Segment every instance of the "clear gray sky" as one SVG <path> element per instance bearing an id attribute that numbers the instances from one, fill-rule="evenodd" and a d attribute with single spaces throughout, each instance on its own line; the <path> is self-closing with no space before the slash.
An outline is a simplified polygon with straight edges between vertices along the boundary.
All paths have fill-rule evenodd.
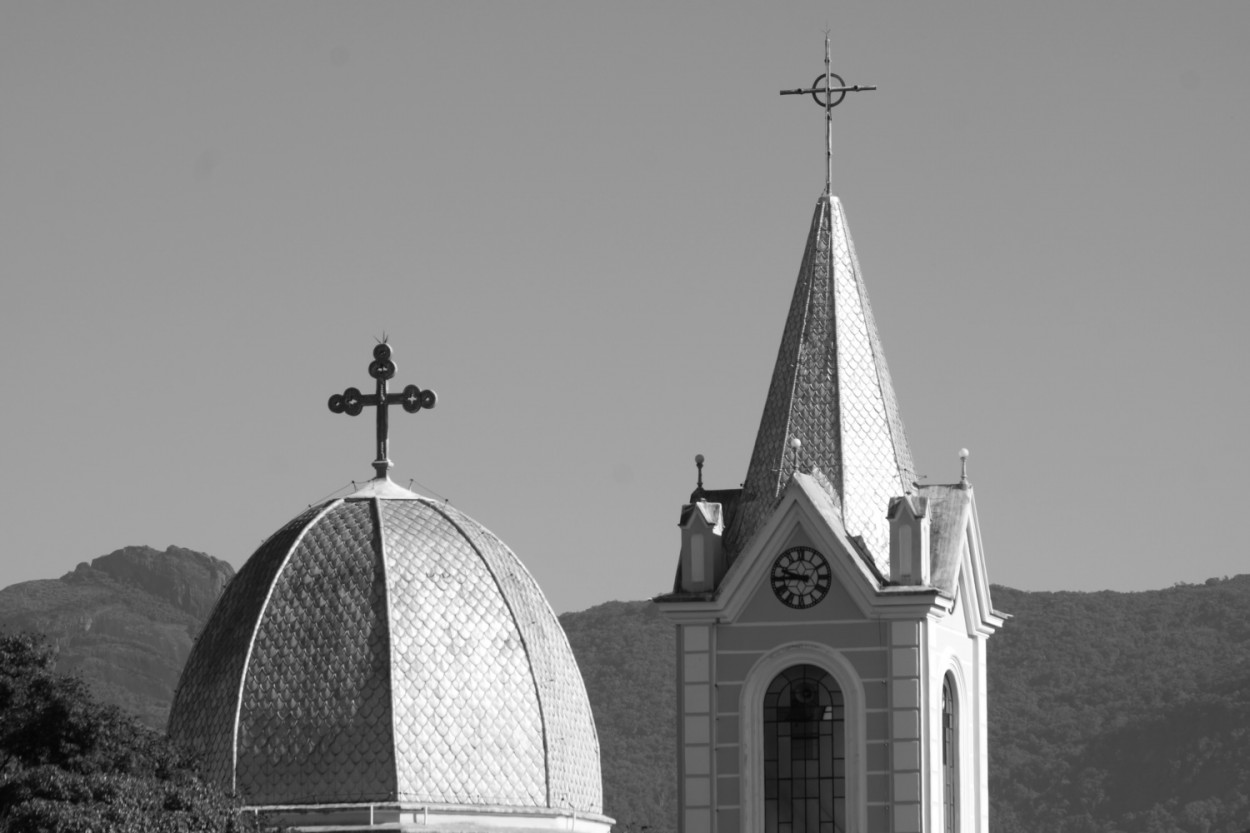
<path id="1" fill-rule="evenodd" d="M 694 485 L 693 454 L 706 454 L 708 486 L 733 487 L 743 479 L 824 165 L 822 112 L 808 100 L 777 96 L 822 72 L 823 29 L 832 28 L 835 72 L 880 91 L 856 96 L 835 112 L 835 187 L 848 213 L 919 469 L 934 483 L 958 479 L 957 449 L 968 446 L 992 581 L 1026 589 L 1146 589 L 1247 571 L 1243 476 L 1249 455 L 1247 220 L 1250 216 L 1250 3 L 459 3 L 9 3 L 0 4 L 0 366 L 4 395 L 0 455 L 0 584 L 57 575 L 124 544 L 185 545 L 241 565 L 260 541 L 313 501 L 371 473 L 373 419 L 329 414 L 328 395 L 371 382 L 365 371 L 376 336 L 390 334 L 399 368 L 397 380 L 439 391 L 436 411 L 392 416 L 395 480 L 447 498 L 511 543 L 561 612 L 668 589 L 678 549 L 677 512 Z"/>

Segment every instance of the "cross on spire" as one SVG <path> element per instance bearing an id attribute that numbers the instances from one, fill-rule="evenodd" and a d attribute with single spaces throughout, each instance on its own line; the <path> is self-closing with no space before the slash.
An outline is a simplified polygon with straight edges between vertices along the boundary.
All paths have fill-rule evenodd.
<path id="1" fill-rule="evenodd" d="M 423 408 L 434 409 L 438 397 L 433 390 L 422 390 L 416 385 L 407 385 L 401 393 L 388 392 L 388 382 L 396 373 L 396 364 L 391 360 L 392 350 L 385 340 L 373 349 L 374 361 L 370 363 L 368 370 L 370 376 L 376 380 L 376 393 L 364 396 L 356 387 L 349 387 L 341 394 L 332 395 L 327 403 L 332 413 L 346 413 L 350 416 L 359 415 L 365 406 L 375 406 L 377 410 L 376 431 L 377 457 L 373 464 L 377 478 L 384 479 L 392 465 L 388 457 L 388 405 L 401 405 L 406 412 L 415 413 Z"/>
<path id="2" fill-rule="evenodd" d="M 826 193 L 832 196 L 832 126 L 831 109 L 842 102 L 848 92 L 871 91 L 878 89 L 875 85 L 863 86 L 859 85 L 847 86 L 842 77 L 831 71 L 830 44 L 829 33 L 825 35 L 825 72 L 816 78 L 809 89 L 781 90 L 780 95 L 799 95 L 810 94 L 815 102 L 825 110 L 826 118 L 826 132 L 827 172 Z M 837 86 L 832 85 L 836 78 Z"/>

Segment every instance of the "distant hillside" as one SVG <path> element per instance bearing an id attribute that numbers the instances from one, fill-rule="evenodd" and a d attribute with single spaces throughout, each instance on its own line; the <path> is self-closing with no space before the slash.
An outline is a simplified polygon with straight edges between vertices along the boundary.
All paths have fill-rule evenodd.
<path id="1" fill-rule="evenodd" d="M 170 546 L 164 553 L 147 547 L 128 547 L 82 564 L 59 579 L 24 582 L 0 590 L 0 631 L 32 631 L 45 634 L 57 651 L 56 670 L 81 673 L 101 699 L 128 709 L 153 728 L 164 729 L 177 680 L 194 640 L 221 590 L 234 572 L 229 564 L 201 553 Z"/>
<path id="2" fill-rule="evenodd" d="M 1015 616 L 989 643 L 991 831 L 1000 833 L 1250 833 L 1250 574 L 1234 578 L 1141 593 L 1037 593 L 994 587 L 994 606 Z M 105 699 L 134 711 L 150 725 L 163 728 L 177 677 L 204 618 L 233 570 L 226 563 L 189 550 L 131 547 L 97 559 L 56 580 L 28 582 L 0 590 L 0 629 L 44 631 L 59 650 L 58 667 L 81 672 Z M 675 633 L 650 602 L 614 602 L 560 617 L 581 668 L 596 717 L 603 759 L 605 811 L 618 819 L 621 833 L 674 833 L 676 816 L 675 717 Z"/>
<path id="3" fill-rule="evenodd" d="M 618 820 L 617 830 L 638 831 L 650 826 L 650 833 L 675 830 L 677 790 L 675 731 L 675 677 L 676 649 L 674 625 L 660 618 L 656 606 L 648 602 L 612 602 L 583 611 L 559 616 L 576 656 L 586 684 L 600 739 L 606 814 Z"/>
<path id="4" fill-rule="evenodd" d="M 1239 833 L 1250 830 L 1250 575 L 1140 593 L 1038 593 L 995 587 L 994 605 L 1015 615 L 988 644 L 992 828 L 995 833 L 1117 831 L 1183 831 L 1195 833 Z"/>

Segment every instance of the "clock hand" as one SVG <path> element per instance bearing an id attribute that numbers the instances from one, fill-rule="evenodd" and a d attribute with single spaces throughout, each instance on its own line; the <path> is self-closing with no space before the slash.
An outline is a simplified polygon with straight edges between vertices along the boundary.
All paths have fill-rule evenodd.
<path id="1" fill-rule="evenodd" d="M 810 580 L 810 576 L 806 574 L 798 573 L 788 570 L 783 570 L 782 572 L 783 576 L 789 579 L 802 581 L 806 581 Z"/>

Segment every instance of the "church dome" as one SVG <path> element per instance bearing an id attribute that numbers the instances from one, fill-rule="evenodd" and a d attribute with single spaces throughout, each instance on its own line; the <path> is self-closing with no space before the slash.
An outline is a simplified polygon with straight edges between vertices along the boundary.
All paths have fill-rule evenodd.
<path id="1" fill-rule="evenodd" d="M 599 746 L 585 688 L 564 632 L 537 584 L 514 553 L 487 529 L 454 508 L 416 495 L 382 478 L 355 494 L 308 509 L 264 542 L 225 589 L 188 660 L 172 708 L 168 734 L 200 755 L 207 776 L 238 793 L 247 807 L 321 808 L 369 806 L 369 822 L 385 809 L 399 814 L 393 821 L 431 824 L 429 814 L 460 823 L 523 814 L 526 826 L 604 830 Z M 402 815 L 415 807 L 425 814 L 419 818 Z"/>

